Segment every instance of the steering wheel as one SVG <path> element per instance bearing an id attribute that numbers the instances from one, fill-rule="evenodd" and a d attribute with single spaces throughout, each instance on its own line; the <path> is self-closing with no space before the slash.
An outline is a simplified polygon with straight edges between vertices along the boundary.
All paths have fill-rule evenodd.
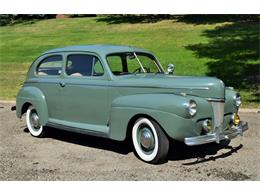
<path id="1" fill-rule="evenodd" d="M 140 67 L 136 69 L 132 72 L 135 73 L 141 73 L 142 72 L 142 68 Z M 143 67 L 145 71 L 145 72 L 149 73 L 150 72 L 149 68 L 145 67 Z"/>
<path id="2" fill-rule="evenodd" d="M 133 71 L 133 73 L 141 73 L 141 67 L 138 68 Z"/>

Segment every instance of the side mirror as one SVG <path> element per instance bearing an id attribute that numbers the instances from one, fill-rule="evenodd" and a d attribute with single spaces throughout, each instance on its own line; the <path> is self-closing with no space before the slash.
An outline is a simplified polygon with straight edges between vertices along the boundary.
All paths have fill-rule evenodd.
<path id="1" fill-rule="evenodd" d="M 173 73 L 175 69 L 175 65 L 171 64 L 170 63 L 167 67 L 167 74 L 173 74 Z"/>

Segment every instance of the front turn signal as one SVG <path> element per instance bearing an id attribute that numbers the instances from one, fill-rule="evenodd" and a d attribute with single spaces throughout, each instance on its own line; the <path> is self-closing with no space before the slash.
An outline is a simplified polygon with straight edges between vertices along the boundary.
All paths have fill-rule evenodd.
<path id="1" fill-rule="evenodd" d="M 239 124 L 240 120 L 240 118 L 238 114 L 233 114 L 232 117 L 232 123 L 237 126 Z"/>

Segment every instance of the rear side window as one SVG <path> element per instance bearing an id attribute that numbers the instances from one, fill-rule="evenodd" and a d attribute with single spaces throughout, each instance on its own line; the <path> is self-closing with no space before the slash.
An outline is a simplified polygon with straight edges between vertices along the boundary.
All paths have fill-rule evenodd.
<path id="1" fill-rule="evenodd" d="M 53 55 L 55 56 L 50 56 L 41 61 L 39 65 L 38 66 L 37 70 L 37 74 L 42 76 L 49 75 L 59 75 L 61 74 L 62 66 L 62 56 L 60 55 Z"/>
<path id="2" fill-rule="evenodd" d="M 84 54 L 72 54 L 74 55 L 69 55 L 67 59 L 66 72 L 67 75 L 72 76 L 77 76 L 75 77 L 82 76 L 101 76 L 104 74 L 104 70 L 102 65 L 98 58 L 96 56 Z"/>

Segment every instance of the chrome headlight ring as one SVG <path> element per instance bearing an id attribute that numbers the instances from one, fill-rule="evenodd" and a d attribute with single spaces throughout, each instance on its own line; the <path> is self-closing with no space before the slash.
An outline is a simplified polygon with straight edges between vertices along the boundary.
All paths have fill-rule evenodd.
<path id="1" fill-rule="evenodd" d="M 191 117 L 195 116 L 195 115 L 197 112 L 197 104 L 194 100 L 190 100 L 188 104 L 187 103 L 187 108 L 188 112 Z"/>
<path id="2" fill-rule="evenodd" d="M 236 107 L 239 107 L 241 104 L 242 103 L 240 94 L 238 92 L 234 97 L 234 103 Z"/>

